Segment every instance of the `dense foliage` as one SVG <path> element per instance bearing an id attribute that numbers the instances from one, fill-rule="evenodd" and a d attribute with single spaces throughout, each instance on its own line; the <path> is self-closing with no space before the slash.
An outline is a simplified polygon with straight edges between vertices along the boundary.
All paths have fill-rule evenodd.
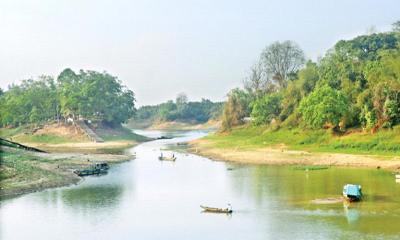
<path id="1" fill-rule="evenodd" d="M 133 116 L 135 111 L 134 104 L 135 99 L 132 91 L 123 86 L 117 78 L 106 73 L 101 73 L 93 71 L 85 71 L 81 70 L 78 74 L 69 69 L 65 69 L 60 74 L 56 80 L 49 76 L 42 76 L 35 80 L 31 79 L 22 81 L 20 85 L 11 85 L 8 90 L 1 94 L 0 122 L 2 126 L 11 125 L 16 126 L 28 123 L 37 123 L 49 120 L 60 120 L 70 118 L 77 119 L 79 117 L 92 120 L 102 121 L 109 124 L 120 124 Z"/>
<path id="2" fill-rule="evenodd" d="M 350 40 L 341 40 L 322 58 L 315 62 L 309 61 L 302 66 L 302 51 L 298 49 L 297 45 L 291 42 L 294 54 L 288 58 L 285 62 L 296 63 L 283 74 L 271 73 L 271 65 L 281 66 L 280 58 L 270 58 L 266 62 L 266 51 L 273 49 L 277 55 L 287 49 L 288 42 L 274 43 L 267 47 L 261 54 L 259 62 L 251 68 L 250 74 L 244 85 L 244 90 L 234 89 L 247 99 L 240 101 L 246 104 L 239 109 L 249 109 L 249 114 L 240 116 L 232 111 L 232 104 L 236 102 L 235 95 L 229 94 L 225 107 L 223 119 L 231 122 L 223 125 L 224 130 L 228 130 L 233 126 L 241 124 L 245 117 L 251 116 L 254 125 L 268 124 L 273 120 L 287 126 L 296 126 L 300 124 L 310 128 L 320 128 L 327 126 L 344 128 L 349 127 L 359 127 L 372 130 L 373 132 L 382 127 L 391 127 L 400 123 L 400 35 L 398 21 L 394 26 L 393 31 L 360 36 Z"/>
<path id="3" fill-rule="evenodd" d="M 320 128 L 327 124 L 338 126 L 342 118 L 347 114 L 348 110 L 348 103 L 345 95 L 339 90 L 335 90 L 328 86 L 324 86 L 314 90 L 311 94 L 302 99 L 299 109 L 303 116 L 305 122 L 310 126 L 314 128 Z"/>
<path id="4" fill-rule="evenodd" d="M 135 116 L 134 120 L 138 122 L 140 121 L 153 122 L 162 122 L 175 121 L 189 123 L 202 123 L 206 122 L 211 119 L 216 119 L 220 116 L 222 109 L 223 104 L 219 102 L 215 103 L 207 99 L 203 99 L 200 101 L 189 101 L 185 93 L 179 93 L 175 101 L 170 100 L 166 102 L 157 105 L 149 106 L 143 106 L 138 109 Z"/>

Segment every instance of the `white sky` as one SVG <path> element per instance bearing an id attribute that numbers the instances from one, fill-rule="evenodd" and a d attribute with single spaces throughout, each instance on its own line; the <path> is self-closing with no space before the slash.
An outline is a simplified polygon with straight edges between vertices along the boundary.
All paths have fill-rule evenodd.
<path id="1" fill-rule="evenodd" d="M 254 63 L 265 46 L 277 40 L 294 40 L 303 48 L 309 58 L 315 59 L 320 56 L 339 39 L 350 38 L 366 32 L 369 27 L 374 26 L 379 30 L 388 30 L 393 22 L 400 20 L 400 0 L 333 0 L 329 1 L 313 0 L 261 0 L 257 1 L 213 0 L 184 1 L 172 0 L 159 1 L 155 0 L 139 1 L 117 0 L 40 0 L 0 0 L 0 87 L 5 88 L 11 83 L 17 83 L 22 79 L 47 74 L 55 76 L 65 68 L 105 71 L 116 76 L 135 93 L 139 104 L 155 104 L 168 99 L 174 99 L 177 93 L 186 92 L 191 100 L 197 100 L 203 97 L 213 100 L 223 100 L 230 88 L 240 86 L 250 66 Z"/>

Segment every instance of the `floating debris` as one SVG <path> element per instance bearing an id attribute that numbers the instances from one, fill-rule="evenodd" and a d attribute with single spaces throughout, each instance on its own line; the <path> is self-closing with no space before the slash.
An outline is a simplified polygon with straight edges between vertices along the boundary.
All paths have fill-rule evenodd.
<path id="1" fill-rule="evenodd" d="M 334 198 L 330 198 L 316 199 L 311 201 L 312 203 L 317 204 L 334 204 L 338 203 L 343 202 L 343 198 L 341 197 L 336 197 Z"/>

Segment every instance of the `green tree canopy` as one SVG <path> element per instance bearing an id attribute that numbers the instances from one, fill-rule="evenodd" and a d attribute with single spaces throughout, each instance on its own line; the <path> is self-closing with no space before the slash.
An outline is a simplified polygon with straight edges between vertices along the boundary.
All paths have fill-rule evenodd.
<path id="1" fill-rule="evenodd" d="M 331 124 L 334 126 L 338 126 L 340 121 L 345 115 L 348 111 L 348 101 L 345 95 L 340 91 L 332 88 L 326 85 L 316 89 L 308 96 L 303 99 L 300 104 L 300 112 L 304 120 L 309 127 L 316 128 L 320 128 L 327 124 Z"/>
<path id="2" fill-rule="evenodd" d="M 253 107 L 252 109 L 251 116 L 253 119 L 253 123 L 256 125 L 266 124 L 271 122 L 271 120 L 279 116 L 281 109 L 281 100 L 282 98 L 280 94 L 271 94 L 269 95 L 265 95 L 264 97 L 257 100 L 253 103 Z"/>

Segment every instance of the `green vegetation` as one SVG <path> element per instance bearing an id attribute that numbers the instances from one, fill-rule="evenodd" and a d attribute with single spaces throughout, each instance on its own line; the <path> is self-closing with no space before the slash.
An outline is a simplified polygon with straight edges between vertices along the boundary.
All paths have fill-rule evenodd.
<path id="1" fill-rule="evenodd" d="M 41 134 L 39 135 L 19 135 L 17 139 L 19 142 L 30 143 L 28 142 L 38 143 L 57 144 L 75 142 L 79 142 L 79 139 L 70 138 L 68 137 L 55 135 L 47 134 Z"/>
<path id="2" fill-rule="evenodd" d="M 56 80 L 52 77 L 48 76 L 42 76 L 35 80 L 31 79 L 25 80 L 19 85 L 11 85 L 8 90 L 0 93 L 0 126 L 11 126 L 15 127 L 30 123 L 37 124 L 51 120 L 61 121 L 70 118 L 74 119 L 83 118 L 94 121 L 98 121 L 117 126 L 124 122 L 133 116 L 135 111 L 134 104 L 135 99 L 132 91 L 123 86 L 117 78 L 107 73 L 101 73 L 93 71 L 81 71 L 77 74 L 68 68 L 61 72 Z"/>
<path id="3" fill-rule="evenodd" d="M 233 127 L 244 124 L 247 117 L 251 116 L 252 125 L 263 127 L 268 126 L 282 129 L 275 133 L 269 133 L 277 142 L 286 140 L 280 138 L 279 134 L 283 134 L 286 139 L 294 136 L 289 128 L 315 129 L 309 134 L 318 133 L 315 137 L 318 141 L 310 141 L 316 143 L 329 139 L 334 146 L 354 149 L 389 152 L 398 150 L 397 146 L 375 141 L 375 136 L 364 136 L 356 142 L 336 142 L 333 136 L 328 135 L 322 128 L 331 128 L 335 131 L 328 131 L 329 134 L 344 134 L 349 129 L 361 129 L 366 132 L 374 133 L 385 128 L 385 134 L 390 134 L 390 130 L 400 123 L 400 34 L 397 22 L 394 26 L 393 31 L 360 36 L 350 40 L 341 40 L 322 58 L 317 62 L 305 61 L 303 52 L 298 45 L 290 41 L 276 42 L 268 46 L 261 52 L 259 62 L 252 67 L 243 89 L 233 89 L 228 95 L 228 99 L 224 106 L 222 121 L 222 131 L 231 131 Z M 367 138 L 371 138 L 372 143 L 359 143 Z M 238 132 L 233 131 L 230 135 L 234 135 Z"/>
<path id="4" fill-rule="evenodd" d="M 0 196 L 20 194 L 29 191 L 37 190 L 52 186 L 54 187 L 62 185 L 66 177 L 53 171 L 40 167 L 40 166 L 49 162 L 48 159 L 35 156 L 28 152 L 21 150 L 6 150 L 2 149 L 0 152 L 0 160 L 1 158 L 0 170 L 1 192 Z"/>
<path id="5" fill-rule="evenodd" d="M 98 128 L 97 127 L 96 132 L 103 140 L 108 141 L 129 140 L 129 141 L 142 142 L 147 141 L 150 139 L 146 137 L 141 135 L 136 134 L 130 129 L 123 127 L 118 127 L 116 128 Z"/>
<path id="6" fill-rule="evenodd" d="M 147 127 L 155 123 L 176 121 L 177 122 L 195 124 L 204 123 L 212 119 L 218 119 L 221 115 L 223 103 L 215 103 L 203 98 L 200 102 L 192 101 L 194 102 L 189 102 L 187 96 L 183 93 L 179 93 L 175 101 L 170 100 L 164 103 L 158 105 L 152 106 L 143 106 L 138 109 L 134 118 L 132 124 L 139 125 L 135 123 L 145 123 L 143 127 Z"/>
<path id="7" fill-rule="evenodd" d="M 324 87 L 318 88 L 309 95 L 304 98 L 300 103 L 299 111 L 302 113 L 304 121 L 310 126 L 314 128 L 320 128 L 324 126 L 324 124 L 329 123 L 333 124 L 334 126 L 338 126 L 341 119 L 345 116 L 348 111 L 348 102 L 346 97 L 341 91 L 333 89 L 326 84 Z"/>
<path id="8" fill-rule="evenodd" d="M 336 135 L 329 131 L 322 129 L 314 129 L 316 130 L 293 128 L 281 128 L 277 130 L 270 126 L 251 126 L 245 125 L 232 129 L 229 134 L 223 133 L 216 133 L 205 137 L 213 143 L 213 147 L 232 150 L 238 147 L 242 149 L 254 149 L 266 147 L 275 147 L 283 144 L 290 149 L 299 150 L 306 150 L 316 152 L 356 153 L 365 154 L 396 155 L 400 155 L 400 126 L 397 126 L 392 129 L 383 129 L 375 134 L 366 133 L 358 130 L 344 135 Z"/>

